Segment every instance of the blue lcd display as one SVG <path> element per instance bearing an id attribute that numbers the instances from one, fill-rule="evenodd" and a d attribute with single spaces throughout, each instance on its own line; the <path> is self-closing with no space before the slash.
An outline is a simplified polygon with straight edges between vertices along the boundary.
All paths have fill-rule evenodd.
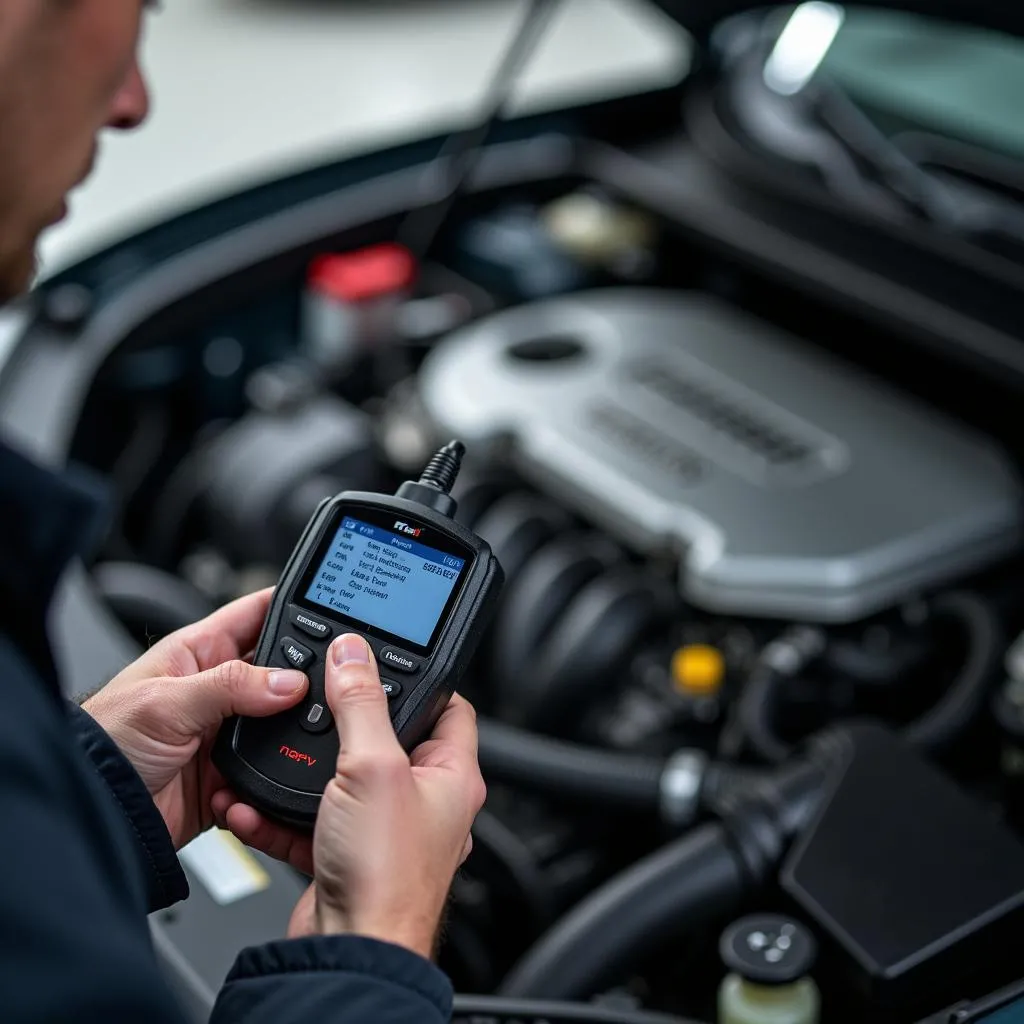
<path id="1" fill-rule="evenodd" d="M 344 517 L 305 595 L 306 599 L 421 646 L 427 646 L 465 565 L 464 559 L 422 544 L 408 537 L 350 517 Z"/>

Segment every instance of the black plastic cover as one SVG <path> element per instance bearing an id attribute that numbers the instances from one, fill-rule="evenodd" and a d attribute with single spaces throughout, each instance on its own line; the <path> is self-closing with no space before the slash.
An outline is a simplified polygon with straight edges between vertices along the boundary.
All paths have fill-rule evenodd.
<path id="1" fill-rule="evenodd" d="M 839 947 L 855 985 L 876 1010 L 949 1004 L 965 991 L 965 981 L 995 974 L 1024 939 L 1024 847 L 983 803 L 971 797 L 895 735 L 882 728 L 864 724 L 847 730 L 847 758 L 814 821 L 790 852 L 779 881 L 817 927 Z"/>

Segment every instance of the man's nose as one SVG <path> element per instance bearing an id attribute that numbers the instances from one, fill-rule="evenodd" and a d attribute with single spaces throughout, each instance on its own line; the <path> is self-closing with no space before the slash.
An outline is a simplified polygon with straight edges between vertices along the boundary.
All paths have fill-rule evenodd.
<path id="1" fill-rule="evenodd" d="M 115 130 L 126 131 L 140 127 L 148 117 L 150 106 L 149 90 L 137 58 L 113 100 L 107 126 Z"/>

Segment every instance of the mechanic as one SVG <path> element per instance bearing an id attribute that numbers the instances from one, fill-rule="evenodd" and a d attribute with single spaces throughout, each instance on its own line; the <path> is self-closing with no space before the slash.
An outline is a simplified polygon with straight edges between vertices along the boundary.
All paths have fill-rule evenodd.
<path id="1" fill-rule="evenodd" d="M 425 1024 L 450 1019 L 451 991 L 447 979 L 429 962 L 452 877 L 470 848 L 469 827 L 484 798 L 472 708 L 455 697 L 428 742 L 407 758 L 396 740 L 372 654 L 360 637 L 340 637 L 331 648 L 326 693 L 343 737 L 335 778 L 328 786 L 313 839 L 273 826 L 223 788 L 208 759 L 209 745 L 224 716 L 274 714 L 300 701 L 308 682 L 301 673 L 253 667 L 242 660 L 255 644 L 269 601 L 269 591 L 242 599 L 157 644 L 79 708 L 63 704 L 45 630 L 47 610 L 64 569 L 76 555 L 87 555 L 103 531 L 102 507 L 86 482 L 44 471 L 9 447 L 0 447 L 0 967 L 0 1016 L 4 1021 L 183 1022 L 157 966 L 145 914 L 186 897 L 187 884 L 174 852 L 215 822 L 242 840 L 315 876 L 294 912 L 287 939 L 241 952 L 217 1001 L 213 1022 Z M 89 172 L 100 128 L 131 129 L 145 121 L 149 101 L 136 54 L 145 0 L 0 0 L 0 304 L 26 289 L 33 278 L 37 235 L 65 213 L 64 195 Z"/>

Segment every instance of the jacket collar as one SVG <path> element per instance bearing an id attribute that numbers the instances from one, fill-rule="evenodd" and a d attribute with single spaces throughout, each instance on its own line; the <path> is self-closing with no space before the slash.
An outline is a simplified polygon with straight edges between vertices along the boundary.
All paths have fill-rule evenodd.
<path id="1" fill-rule="evenodd" d="M 85 473 L 71 471 L 59 474 L 46 470 L 0 441 L 0 627 L 40 668 L 51 669 L 45 637 L 46 613 L 63 572 L 73 557 L 89 555 L 101 538 L 107 521 L 102 487 Z"/>

